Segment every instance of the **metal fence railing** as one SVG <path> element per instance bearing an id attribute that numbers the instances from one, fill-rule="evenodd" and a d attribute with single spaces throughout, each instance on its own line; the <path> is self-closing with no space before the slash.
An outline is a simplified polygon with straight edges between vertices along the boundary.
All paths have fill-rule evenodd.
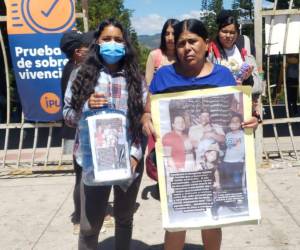
<path id="1" fill-rule="evenodd" d="M 300 116 L 294 116 L 290 115 L 288 91 L 289 85 L 286 80 L 287 52 L 287 42 L 288 32 L 294 32 L 290 30 L 291 17 L 300 16 L 300 10 L 295 8 L 293 0 L 289 1 L 288 9 L 277 9 L 279 0 L 275 0 L 273 9 L 267 10 L 261 10 L 261 0 L 254 2 L 260 11 L 255 11 L 255 28 L 257 59 L 259 65 L 263 65 L 266 73 L 266 96 L 262 98 L 263 106 L 265 110 L 264 119 L 264 125 L 257 130 L 256 135 L 256 145 L 259 153 L 261 146 L 264 158 L 268 160 L 273 157 L 282 160 L 293 160 L 297 163 L 299 161 L 300 143 Z M 0 172 L 5 170 L 26 169 L 34 170 L 39 169 L 59 169 L 65 166 L 70 166 L 73 156 L 65 154 L 63 149 L 65 142 L 60 136 L 60 129 L 62 124 L 60 122 L 50 123 L 27 123 L 22 115 L 17 119 L 11 119 L 12 115 L 12 105 L 10 72 L 7 52 L 3 30 L 0 26 L 0 40 L 1 56 L 4 62 L 5 79 L 0 79 L 0 81 L 5 81 L 6 90 L 7 94 L 6 99 L 6 121 L 0 124 Z M 274 56 L 270 55 L 272 33 L 274 29 L 274 20 L 277 15 L 285 16 L 286 27 L 284 35 L 283 53 L 279 56 L 279 61 L 274 62 Z M 281 95 L 282 103 L 278 104 L 273 94 L 278 88 L 278 80 L 273 77 L 280 72 L 271 72 L 277 64 L 281 64 L 283 79 Z M 264 41 L 262 40 L 263 28 L 259 28 L 267 17 L 271 19 L 269 36 Z M 77 18 L 82 18 L 85 30 L 87 30 L 87 12 L 84 10 L 80 13 L 75 14 Z M 6 16 L 0 16 L 0 23 L 6 22 Z M 299 98 L 299 81 L 300 77 L 298 74 L 298 86 L 297 90 Z M 82 6 L 86 6 L 86 1 L 82 1 Z M 298 61 L 300 56 L 298 50 Z"/>
<path id="2" fill-rule="evenodd" d="M 267 113 L 264 118 L 264 130 L 263 149 L 265 158 L 276 157 L 283 161 L 288 160 L 293 160 L 297 165 L 299 160 L 300 141 L 299 124 L 300 120 L 299 113 L 294 113 L 292 112 L 290 103 L 292 94 L 296 95 L 296 103 L 298 103 L 300 78 L 299 74 L 300 70 L 299 61 L 300 57 L 299 53 L 300 47 L 296 53 L 298 58 L 298 85 L 292 87 L 287 77 L 287 58 L 290 56 L 288 40 L 288 35 L 294 30 L 291 30 L 292 17 L 300 16 L 300 10 L 296 8 L 293 0 L 289 1 L 288 9 L 279 9 L 280 4 L 278 0 L 274 0 L 274 4 L 273 9 L 261 11 L 261 16 L 264 20 L 268 19 L 269 27 L 268 37 L 265 40 L 265 66 L 267 89 L 267 94 L 264 103 L 264 107 Z M 271 54 L 271 48 L 276 45 L 272 40 L 276 23 L 274 22 L 279 15 L 284 20 L 285 28 L 284 33 L 281 34 L 283 41 L 282 53 L 278 53 L 278 55 Z M 265 136 L 269 133 L 272 136 Z M 300 30 L 300 25 L 297 31 Z M 294 41 L 300 43 L 300 41 Z"/>

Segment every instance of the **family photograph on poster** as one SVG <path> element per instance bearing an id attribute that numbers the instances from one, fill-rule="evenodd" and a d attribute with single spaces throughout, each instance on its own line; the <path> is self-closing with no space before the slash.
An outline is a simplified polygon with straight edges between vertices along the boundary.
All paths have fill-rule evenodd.
<path id="1" fill-rule="evenodd" d="M 156 149 L 162 202 L 164 228 L 201 228 L 251 221 L 257 221 L 259 217 L 256 188 L 253 137 L 252 131 L 245 132 L 240 125 L 247 116 L 245 107 L 249 105 L 251 92 L 234 87 L 226 87 L 220 92 L 215 89 L 207 90 L 186 91 L 179 94 L 163 94 L 153 99 L 151 109 L 158 111 L 154 116 L 154 123 L 159 135 Z"/>
<path id="2" fill-rule="evenodd" d="M 126 131 L 126 119 L 124 115 L 113 113 L 105 113 L 92 116 L 88 118 L 89 134 L 94 170 L 95 181 L 103 181 L 127 179 L 131 177 L 131 169 L 129 159 L 129 152 Z"/>

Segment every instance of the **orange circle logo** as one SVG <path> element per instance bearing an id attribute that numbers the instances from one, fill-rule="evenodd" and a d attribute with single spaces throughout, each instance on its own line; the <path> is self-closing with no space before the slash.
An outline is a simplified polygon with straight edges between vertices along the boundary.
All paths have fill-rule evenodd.
<path id="1" fill-rule="evenodd" d="M 60 102 L 60 98 L 55 94 L 50 92 L 47 92 L 42 95 L 40 99 L 40 104 L 42 108 L 45 112 L 50 114 L 54 114 L 59 112 L 61 108 Z"/>
<path id="2" fill-rule="evenodd" d="M 42 0 L 44 1 L 36 0 L 22 0 L 22 14 L 25 21 L 28 26 L 33 30 L 37 32 L 44 33 L 61 33 L 67 30 L 72 27 L 75 21 L 75 0 Z"/>

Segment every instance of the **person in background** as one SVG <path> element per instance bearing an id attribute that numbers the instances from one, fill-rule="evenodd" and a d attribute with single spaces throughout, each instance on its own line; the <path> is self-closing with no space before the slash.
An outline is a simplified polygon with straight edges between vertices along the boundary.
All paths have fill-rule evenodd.
<path id="1" fill-rule="evenodd" d="M 177 60 L 174 64 L 161 67 L 156 73 L 150 85 L 146 104 L 143 116 L 141 121 L 143 125 L 143 132 L 148 135 L 152 135 L 156 136 L 151 117 L 150 95 L 154 95 L 160 93 L 164 93 L 187 90 L 214 87 L 236 86 L 236 82 L 228 68 L 221 65 L 211 63 L 206 58 L 208 51 L 208 34 L 206 29 L 202 22 L 196 19 L 189 19 L 179 22 L 174 28 L 175 53 Z M 219 250 L 221 245 L 222 233 L 220 228 L 202 230 L 202 237 L 205 250 Z M 182 250 L 184 246 L 186 231 L 172 232 L 165 231 L 165 241 L 164 250 Z M 258 124 L 258 118 L 255 116 L 242 123 L 242 128 L 255 128 Z"/>
<path id="2" fill-rule="evenodd" d="M 157 69 L 162 66 L 174 63 L 176 59 L 175 56 L 174 33 L 174 25 L 176 25 L 179 21 L 175 19 L 168 19 L 164 24 L 161 33 L 161 37 L 160 44 L 159 48 L 156 49 L 151 51 L 148 57 L 146 65 L 146 69 L 145 76 L 148 87 L 149 86 Z"/>
<path id="3" fill-rule="evenodd" d="M 61 82 L 62 95 L 64 99 L 64 96 L 68 82 L 72 82 L 75 79 L 78 68 L 85 58 L 89 50 L 89 47 L 93 39 L 93 31 L 87 33 L 83 33 L 76 31 L 71 31 L 63 34 L 60 43 L 60 47 L 62 51 L 66 56 L 69 60 L 65 66 L 63 70 Z M 73 164 L 75 175 L 75 184 L 73 193 L 74 211 L 71 216 L 71 220 L 74 225 L 73 234 L 79 234 L 80 210 L 80 188 L 81 172 L 81 168 L 78 164 L 73 155 Z M 70 154 L 74 145 L 75 132 L 75 128 L 70 128 L 64 123 L 61 131 L 62 133 L 62 137 L 64 140 L 64 154 Z"/>
<path id="4" fill-rule="evenodd" d="M 293 117 L 297 116 L 298 112 L 298 108 L 297 104 L 298 98 L 299 75 L 299 55 L 297 54 L 288 54 L 290 55 L 286 55 L 286 85 L 287 97 L 289 112 L 289 116 Z M 279 80 L 280 81 L 280 85 L 283 86 L 283 66 L 280 71 Z"/>
<path id="5" fill-rule="evenodd" d="M 128 130 L 127 130 L 130 140 L 130 162 L 133 171 L 139 174 L 129 187 L 126 192 L 119 186 L 91 186 L 85 185 L 81 179 L 81 207 L 80 230 L 78 248 L 80 250 L 93 250 L 97 249 L 99 233 L 102 227 L 111 190 L 113 187 L 114 193 L 114 204 L 113 209 L 115 220 L 115 250 L 130 250 L 133 225 L 133 217 L 135 209 L 136 199 L 142 177 L 143 169 L 143 156 L 142 143 L 143 139 L 142 134 L 140 120 L 143 113 L 145 97 L 146 93 L 145 84 L 142 80 L 138 66 L 137 60 L 137 56 L 131 44 L 126 31 L 123 27 L 121 23 L 112 18 L 101 22 L 95 34 L 95 42 L 91 45 L 89 54 L 80 68 L 69 92 L 67 88 L 65 100 L 67 96 L 72 99 L 64 109 L 64 117 L 67 124 L 71 126 L 76 127 L 82 116 L 83 111 L 107 107 L 108 103 L 120 112 L 124 112 L 127 117 Z M 76 154 L 76 160 L 80 161 L 80 154 Z"/>
<path id="6" fill-rule="evenodd" d="M 233 74 L 236 80 L 238 85 L 249 85 L 253 86 L 254 82 L 252 76 L 253 64 L 244 72 L 243 71 L 243 76 L 239 75 L 246 59 L 246 55 L 252 55 L 255 51 L 250 42 L 249 38 L 246 36 L 239 35 L 239 25 L 235 17 L 227 10 L 223 10 L 217 17 L 216 21 L 218 25 L 218 32 L 216 38 L 210 43 L 208 59 L 214 63 L 221 64 L 229 68 Z"/>
<path id="7" fill-rule="evenodd" d="M 146 65 L 145 78 L 148 87 L 152 80 L 155 73 L 161 66 L 170 64 L 174 63 L 176 59 L 175 55 L 174 34 L 174 27 L 179 21 L 176 19 L 168 19 L 164 24 L 161 33 L 160 46 L 156 49 L 151 51 L 148 57 Z M 156 160 L 152 157 L 155 153 L 155 142 L 153 137 L 149 136 L 148 138 L 146 162 L 146 168 L 148 176 L 153 180 L 157 181 L 157 173 Z M 156 189 L 156 193 L 159 194 L 159 188 L 157 182 Z"/>

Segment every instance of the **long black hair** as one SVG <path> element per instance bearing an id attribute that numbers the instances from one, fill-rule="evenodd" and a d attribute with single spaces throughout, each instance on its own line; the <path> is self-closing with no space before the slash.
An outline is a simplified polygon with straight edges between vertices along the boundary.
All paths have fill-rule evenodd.
<path id="1" fill-rule="evenodd" d="M 166 41 L 166 37 L 165 39 L 167 29 L 170 25 L 174 30 L 174 26 L 178 23 L 180 22 L 176 19 L 168 19 L 164 24 L 161 32 L 160 47 L 159 47 L 163 53 L 166 53 L 167 48 Z"/>
<path id="2" fill-rule="evenodd" d="M 218 24 L 218 33 L 219 33 L 221 29 L 229 25 L 233 24 L 237 33 L 239 32 L 239 25 L 237 19 L 235 18 L 230 10 L 222 10 L 216 19 L 216 23 Z M 217 46 L 221 54 L 221 56 L 227 60 L 227 55 L 220 41 L 219 36 L 218 34 L 215 39 L 215 43 Z"/>
<path id="3" fill-rule="evenodd" d="M 111 17 L 110 19 L 102 21 L 95 33 L 94 41 L 90 48 L 90 51 L 85 61 L 82 65 L 71 87 L 72 93 L 71 105 L 77 112 L 81 111 L 84 104 L 88 99 L 93 92 L 94 94 L 94 89 L 97 84 L 101 69 L 103 68 L 103 62 L 101 56 L 99 56 L 99 46 L 96 42 L 96 40 L 101 34 L 106 27 L 111 25 L 120 29 L 123 35 L 126 51 L 125 56 L 120 60 L 119 65 L 124 71 L 127 87 L 128 95 L 128 99 L 127 103 L 128 107 L 127 115 L 130 123 L 130 129 L 134 139 L 141 135 L 141 127 L 140 120 L 143 112 L 142 89 L 142 81 L 138 66 L 136 53 L 131 44 L 130 39 L 126 31 L 123 27 L 121 23 Z"/>

